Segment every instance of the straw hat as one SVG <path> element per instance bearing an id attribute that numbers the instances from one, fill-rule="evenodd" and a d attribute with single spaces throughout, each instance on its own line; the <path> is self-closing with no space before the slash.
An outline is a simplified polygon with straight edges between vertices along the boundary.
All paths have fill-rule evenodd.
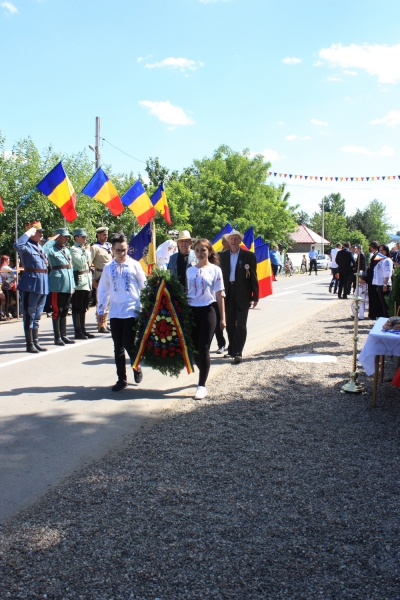
<path id="1" fill-rule="evenodd" d="M 229 241 L 229 238 L 234 235 L 240 236 L 239 237 L 243 240 L 244 236 L 245 235 L 234 229 L 228 234 L 225 234 L 226 239 Z"/>
<path id="2" fill-rule="evenodd" d="M 187 240 L 192 241 L 193 238 L 191 236 L 188 230 L 183 230 L 178 232 L 178 236 L 177 241 Z"/>

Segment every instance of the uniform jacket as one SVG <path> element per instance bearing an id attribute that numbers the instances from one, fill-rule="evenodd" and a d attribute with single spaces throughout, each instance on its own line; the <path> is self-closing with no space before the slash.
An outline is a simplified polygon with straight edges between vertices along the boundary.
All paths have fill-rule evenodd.
<path id="1" fill-rule="evenodd" d="M 94 243 L 91 247 L 91 258 L 93 265 L 95 268 L 94 278 L 96 282 L 100 279 L 104 266 L 112 261 L 111 245 L 108 241 L 103 245 L 98 243 Z"/>
<path id="2" fill-rule="evenodd" d="M 40 269 L 46 271 L 45 273 L 39 273 L 24 271 L 17 287 L 19 291 L 33 292 L 39 294 L 47 295 L 49 290 L 47 268 L 47 259 L 43 250 L 39 243 L 30 241 L 30 237 L 24 233 L 14 244 L 14 248 L 20 255 L 21 261 L 24 269 Z"/>
<path id="3" fill-rule="evenodd" d="M 75 290 L 84 290 L 88 291 L 91 290 L 92 284 L 92 277 L 89 266 L 90 255 L 85 248 L 76 242 L 70 249 L 74 276 Z M 79 273 L 84 271 L 88 271 L 85 273 Z"/>
<path id="4" fill-rule="evenodd" d="M 170 260 L 168 266 L 168 270 L 172 273 L 170 274 L 178 275 L 177 266 L 178 262 L 178 257 L 179 251 L 173 254 L 170 258 Z M 197 261 L 194 250 L 190 250 L 189 252 L 187 264 L 187 269 L 193 265 L 192 263 L 198 264 L 197 263 Z"/>
<path id="5" fill-rule="evenodd" d="M 348 248 L 344 248 L 337 253 L 335 261 L 338 265 L 339 273 L 346 273 L 350 274 L 354 272 L 354 268 L 356 265 L 353 256 L 351 252 Z"/>
<path id="6" fill-rule="evenodd" d="M 70 250 L 66 247 L 60 247 L 55 240 L 51 240 L 45 244 L 44 249 L 47 254 L 48 259 L 51 270 L 49 274 L 49 292 L 72 293 L 75 287 L 72 266 Z M 60 266 L 68 268 L 56 268 Z"/>
<path id="7" fill-rule="evenodd" d="M 226 297 L 227 303 L 234 292 L 236 305 L 241 309 L 248 308 L 251 301 L 258 302 L 259 290 L 256 268 L 256 260 L 254 252 L 240 249 L 235 272 L 235 285 L 231 286 L 229 281 L 230 277 L 230 249 L 219 253 L 220 265 L 223 274 Z M 245 276 L 249 273 L 249 277 Z"/>

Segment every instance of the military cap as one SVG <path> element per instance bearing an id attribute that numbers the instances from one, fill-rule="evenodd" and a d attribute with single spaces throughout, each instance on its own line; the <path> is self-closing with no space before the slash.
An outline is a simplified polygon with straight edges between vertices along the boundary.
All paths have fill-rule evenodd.
<path id="1" fill-rule="evenodd" d="M 36 220 L 37 221 L 34 221 L 25 225 L 25 230 L 28 230 L 34 227 L 38 230 L 43 231 L 42 225 L 41 225 L 40 221 Z"/>
<path id="2" fill-rule="evenodd" d="M 96 234 L 99 233 L 107 232 L 108 234 L 109 228 L 107 227 L 101 226 L 96 229 Z"/>
<path id="3" fill-rule="evenodd" d="M 64 236 L 72 237 L 68 230 L 67 228 L 59 228 L 55 230 L 55 235 Z"/>
<path id="4" fill-rule="evenodd" d="M 73 230 L 73 236 L 82 236 L 87 237 L 87 233 L 85 232 L 84 228 L 77 228 Z"/>

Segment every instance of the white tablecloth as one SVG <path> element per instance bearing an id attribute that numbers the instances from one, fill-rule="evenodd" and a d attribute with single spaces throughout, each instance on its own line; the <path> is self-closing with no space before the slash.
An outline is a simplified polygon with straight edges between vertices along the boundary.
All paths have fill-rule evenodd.
<path id="1" fill-rule="evenodd" d="M 359 361 L 365 370 L 367 375 L 372 375 L 375 371 L 375 355 L 385 355 L 400 356 L 400 335 L 382 332 L 382 327 L 388 319 L 384 318 L 379 318 L 369 334 L 362 350 L 358 358 Z"/>

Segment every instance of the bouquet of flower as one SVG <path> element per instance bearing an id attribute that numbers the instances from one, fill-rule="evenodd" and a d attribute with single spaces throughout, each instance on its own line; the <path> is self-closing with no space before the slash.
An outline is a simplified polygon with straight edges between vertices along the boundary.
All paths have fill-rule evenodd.
<path id="1" fill-rule="evenodd" d="M 146 287 L 141 291 L 141 309 L 136 326 L 137 340 L 133 368 L 137 369 L 142 359 L 149 366 L 171 376 L 178 376 L 181 370 L 186 367 L 188 373 L 193 372 L 193 364 L 191 356 L 192 344 L 190 336 L 192 324 L 192 320 L 184 289 L 175 275 L 171 275 L 169 271 L 162 270 L 155 268 L 148 279 Z"/>

